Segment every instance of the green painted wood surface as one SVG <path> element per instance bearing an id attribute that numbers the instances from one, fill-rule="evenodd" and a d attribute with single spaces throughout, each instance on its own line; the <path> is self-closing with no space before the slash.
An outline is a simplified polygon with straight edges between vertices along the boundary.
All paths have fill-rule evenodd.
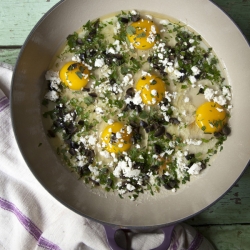
<path id="1" fill-rule="evenodd" d="M 250 248 L 250 226 L 248 225 L 235 225 L 229 226 L 226 225 L 222 226 L 212 226 L 200 227 L 198 228 L 199 232 L 209 240 L 212 244 L 216 250 L 249 250 Z"/>
<path id="2" fill-rule="evenodd" d="M 213 205 L 207 209 L 203 212 L 188 220 L 188 224 L 193 225 L 201 226 L 206 225 L 220 225 L 241 224 L 250 223 L 250 167 L 248 167 L 238 182 L 232 187 L 230 191 L 225 194 L 222 198 Z M 250 250 L 250 244 L 249 247 Z"/>
<path id="3" fill-rule="evenodd" d="M 14 66 L 18 57 L 20 50 L 21 49 L 1 49 L 0 47 L 0 62 L 4 62 L 10 64 Z"/>
<path id="4" fill-rule="evenodd" d="M 22 1 L 16 0 L 1 0 L 0 7 L 0 46 L 21 45 L 23 44 L 26 38 L 32 29 L 42 16 L 54 5 L 60 1 L 56 0 L 20 0 Z"/>
<path id="5" fill-rule="evenodd" d="M 226 194 L 213 205 L 201 213 L 185 222 L 196 228 L 206 237 L 211 241 L 217 250 L 228 250 L 235 249 L 246 250 L 250 249 L 250 167 L 248 167 L 242 176 L 227 194 Z M 39 19 L 54 5 L 60 1 L 56 0 L 25 0 L 21 1 L 15 0 L 1 0 L 0 7 L 0 62 L 5 62 L 14 66 L 21 48 L 27 36 Z M 213 0 L 214 3 L 227 13 L 229 17 L 233 20 L 242 32 L 248 41 L 250 41 L 250 0 Z"/>

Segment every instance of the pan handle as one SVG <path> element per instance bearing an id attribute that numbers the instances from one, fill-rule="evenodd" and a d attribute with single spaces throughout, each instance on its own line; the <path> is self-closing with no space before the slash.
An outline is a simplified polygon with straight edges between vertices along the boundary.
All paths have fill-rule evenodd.
<path id="1" fill-rule="evenodd" d="M 161 245 L 151 250 L 165 250 L 169 248 L 171 241 L 172 233 L 175 226 L 176 225 L 172 225 L 159 229 L 163 231 L 164 235 L 164 239 Z M 115 237 L 114 238 L 115 234 L 116 231 L 122 229 L 120 228 L 113 228 L 110 226 L 104 225 L 104 226 L 106 233 L 107 240 L 112 250 L 125 250 L 116 244 Z"/>

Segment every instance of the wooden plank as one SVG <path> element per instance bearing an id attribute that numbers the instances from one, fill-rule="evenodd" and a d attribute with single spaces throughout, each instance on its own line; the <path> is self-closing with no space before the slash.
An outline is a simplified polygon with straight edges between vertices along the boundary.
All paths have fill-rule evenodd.
<path id="1" fill-rule="evenodd" d="M 12 45 L 22 45 L 25 39 L 38 21 L 52 6 L 59 2 L 59 0 L 34 0 L 24 1 L 12 0 L 10 5 L 10 0 L 1 0 L 0 11 L 0 46 L 3 45 L 7 46 Z M 250 0 L 244 0 L 240 1 L 234 0 L 212 0 L 217 5 L 229 15 L 235 22 L 239 26 L 246 38 L 250 41 Z M 8 22 L 6 26 L 6 21 Z"/>
<path id="2" fill-rule="evenodd" d="M 17 60 L 20 50 L 21 49 L 0 49 L 0 62 L 4 62 L 12 65 L 13 66 L 14 66 Z"/>
<path id="3" fill-rule="evenodd" d="M 231 18 L 240 29 L 248 41 L 249 43 L 250 41 L 250 0 L 240 0 L 242 1 L 236 0 L 211 0 L 219 7 Z"/>
<path id="4" fill-rule="evenodd" d="M 225 194 L 222 198 L 209 208 L 201 213 L 192 218 L 187 221 L 188 224 L 193 225 L 202 225 L 223 224 L 246 223 L 250 223 L 250 192 L 249 194 L 250 186 L 250 165 L 244 173 L 240 179 L 227 194 Z"/>
<path id="5" fill-rule="evenodd" d="M 32 29 L 42 16 L 54 5 L 60 1 L 58 0 L 31 0 L 27 1 L 27 0 L 22 1 L 16 0 L 8 1 L 10 0 L 1 0 L 0 9 L 0 46 L 21 45 L 23 44 L 26 38 Z"/>
<path id="6" fill-rule="evenodd" d="M 232 226 L 221 226 L 199 227 L 195 228 L 212 243 L 216 250 L 249 250 L 250 248 L 250 226 L 248 225 L 236 225 Z"/>

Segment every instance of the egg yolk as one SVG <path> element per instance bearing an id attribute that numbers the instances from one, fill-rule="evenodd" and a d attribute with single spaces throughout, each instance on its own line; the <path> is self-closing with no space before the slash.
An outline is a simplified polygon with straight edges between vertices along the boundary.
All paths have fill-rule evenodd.
<path id="1" fill-rule="evenodd" d="M 61 69 L 59 73 L 59 76 L 62 82 L 71 89 L 74 90 L 80 90 L 87 85 L 89 78 L 89 71 L 87 67 L 84 64 L 71 61 L 71 62 L 66 63 Z"/>
<path id="2" fill-rule="evenodd" d="M 225 124 L 227 121 L 227 116 L 226 112 L 222 106 L 216 103 L 212 102 L 207 102 L 203 104 L 196 110 L 196 124 L 206 133 L 210 133 L 219 132 Z"/>
<path id="3" fill-rule="evenodd" d="M 127 36 L 130 42 L 131 43 L 132 43 L 134 47 L 141 50 L 145 50 L 149 49 L 153 47 L 155 43 L 155 39 L 158 32 L 158 29 L 152 21 L 146 20 L 141 19 L 140 21 L 132 23 L 129 27 L 128 25 L 127 34 Z"/>
<path id="4" fill-rule="evenodd" d="M 101 139 L 106 145 L 106 150 L 111 153 L 117 153 L 121 152 L 126 151 L 130 148 L 132 144 L 131 142 L 132 132 L 128 133 L 127 128 L 127 126 L 126 126 L 120 122 L 116 122 L 112 124 L 107 126 L 106 126 L 101 135 Z"/>
<path id="5" fill-rule="evenodd" d="M 144 104 L 149 105 L 154 105 L 160 102 L 163 98 L 164 97 L 166 88 L 165 89 L 165 84 L 160 78 L 155 75 L 147 75 L 142 77 L 141 77 L 139 81 L 137 82 L 136 87 L 137 91 L 141 91 L 141 97 Z"/>

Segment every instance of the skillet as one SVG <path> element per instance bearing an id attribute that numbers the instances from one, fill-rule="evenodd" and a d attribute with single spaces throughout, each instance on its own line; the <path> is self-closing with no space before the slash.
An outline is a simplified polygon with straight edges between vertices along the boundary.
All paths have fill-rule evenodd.
<path id="1" fill-rule="evenodd" d="M 28 37 L 20 53 L 14 72 L 12 81 L 11 104 L 12 120 L 15 136 L 22 154 L 27 164 L 35 176 L 49 193 L 60 202 L 78 214 L 105 224 L 135 229 L 149 229 L 173 224 L 191 217 L 205 209 L 221 197 L 239 178 L 248 162 L 250 153 L 250 134 L 248 130 L 250 108 L 249 95 L 250 91 L 249 78 L 250 52 L 248 44 L 238 29 L 226 15 L 208 0 L 160 0 L 138 1 L 107 0 L 103 1 L 97 0 L 64 0 L 52 8 L 37 24 Z M 65 41 L 67 36 L 88 21 L 117 11 L 134 9 L 159 13 L 172 17 L 186 24 L 202 36 L 213 49 L 225 69 L 229 83 L 232 87 L 233 99 L 233 109 L 230 124 L 233 132 L 224 145 L 224 149 L 216 157 L 215 161 L 199 176 L 195 178 L 183 188 L 174 194 L 164 191 L 154 196 L 148 195 L 140 202 L 132 202 L 111 194 L 101 195 L 92 192 L 89 187 L 80 182 L 61 162 L 52 148 L 46 134 L 42 119 L 41 104 L 46 86 L 44 77 L 53 57 Z"/>

